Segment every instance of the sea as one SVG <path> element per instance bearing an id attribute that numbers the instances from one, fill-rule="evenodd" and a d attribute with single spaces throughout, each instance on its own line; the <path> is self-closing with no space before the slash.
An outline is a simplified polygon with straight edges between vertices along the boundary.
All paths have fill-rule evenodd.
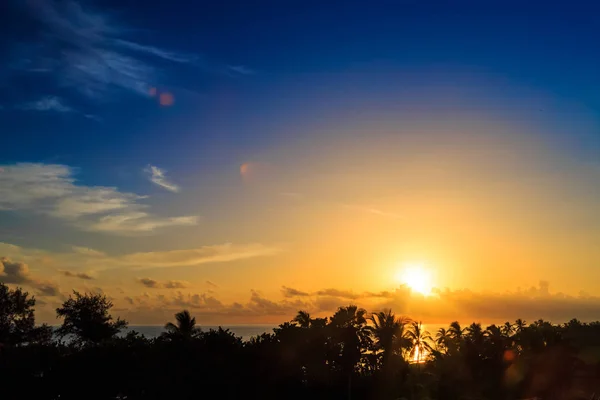
<path id="1" fill-rule="evenodd" d="M 252 337 L 260 335 L 264 333 L 271 333 L 275 325 L 222 325 L 220 328 L 227 329 L 237 336 L 242 338 L 242 340 L 247 341 Z M 164 326 L 140 325 L 129 325 L 128 331 L 132 330 L 138 332 L 148 338 L 155 338 L 161 335 L 164 331 L 165 333 Z M 211 326 L 203 325 L 199 327 L 204 331 L 212 329 L 218 330 L 219 326 Z"/>

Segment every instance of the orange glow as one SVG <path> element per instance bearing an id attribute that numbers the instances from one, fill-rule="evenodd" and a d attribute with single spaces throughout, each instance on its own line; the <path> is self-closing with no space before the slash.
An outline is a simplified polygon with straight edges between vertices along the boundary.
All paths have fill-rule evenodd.
<path id="1" fill-rule="evenodd" d="M 166 92 L 168 93 L 161 93 L 159 97 L 159 101 L 161 106 L 169 106 L 173 105 L 174 101 L 174 96 L 170 93 Z"/>
<path id="2" fill-rule="evenodd" d="M 149 90 L 149 94 L 151 97 L 155 97 L 157 94 L 157 88 L 155 87 L 151 87 Z"/>

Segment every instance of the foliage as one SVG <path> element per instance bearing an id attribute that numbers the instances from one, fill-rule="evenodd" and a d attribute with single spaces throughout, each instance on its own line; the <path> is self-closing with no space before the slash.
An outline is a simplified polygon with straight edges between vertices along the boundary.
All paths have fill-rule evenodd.
<path id="1" fill-rule="evenodd" d="M 12 290 L 7 286 L 0 282 L 0 344 L 11 346 L 34 342 L 44 342 L 50 339 L 51 331 L 48 326 L 35 327 L 34 307 L 36 302 L 34 297 L 29 297 L 29 293 L 23 291 L 20 287 Z"/>
<path id="2" fill-rule="evenodd" d="M 57 332 L 60 337 L 71 336 L 73 341 L 78 344 L 97 344 L 103 341 L 114 338 L 117 334 L 127 327 L 127 322 L 118 318 L 114 321 L 109 311 L 113 304 L 105 295 L 97 294 L 84 294 L 74 291 L 72 296 L 60 307 L 56 309 L 57 316 L 64 319 L 62 325 Z"/>

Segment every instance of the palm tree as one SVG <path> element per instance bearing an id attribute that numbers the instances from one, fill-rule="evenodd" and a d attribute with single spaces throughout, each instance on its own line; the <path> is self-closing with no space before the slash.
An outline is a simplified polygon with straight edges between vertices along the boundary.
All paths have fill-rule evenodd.
<path id="1" fill-rule="evenodd" d="M 501 330 L 502 334 L 506 337 L 509 338 L 511 337 L 514 331 L 515 326 L 514 328 L 513 324 L 508 321 L 507 321 L 502 325 Z"/>
<path id="2" fill-rule="evenodd" d="M 312 322 L 311 316 L 308 312 L 304 311 L 300 310 L 302 311 L 299 311 L 295 318 L 292 321 L 298 323 L 299 326 L 303 328 L 309 328 Z"/>
<path id="3" fill-rule="evenodd" d="M 527 326 L 526 321 L 523 320 L 519 318 L 519 319 L 516 320 L 514 325 L 516 333 L 519 333 L 523 331 L 526 327 Z"/>
<path id="4" fill-rule="evenodd" d="M 422 322 L 413 321 L 409 326 L 409 328 L 406 334 L 407 339 L 411 341 L 412 347 L 410 354 L 417 363 L 420 363 L 424 352 L 430 350 L 431 346 L 430 344 L 432 340 L 431 336 L 429 332 L 423 329 Z"/>
<path id="5" fill-rule="evenodd" d="M 451 339 L 452 347 L 457 350 L 460 349 L 461 343 L 463 342 L 465 329 L 461 327 L 460 323 L 457 321 L 453 321 L 450 325 L 448 329 L 448 334 Z"/>
<path id="6" fill-rule="evenodd" d="M 450 324 L 448 331 L 448 332 L 451 337 L 457 340 L 461 340 L 463 336 L 464 332 L 464 328 L 461 328 L 459 321 L 455 321 Z"/>
<path id="7" fill-rule="evenodd" d="M 201 331 L 199 327 L 196 327 L 196 319 L 192 317 L 188 310 L 184 310 L 176 314 L 175 313 L 176 324 L 169 322 L 165 325 L 166 335 L 169 337 L 173 338 L 190 339 L 197 336 Z"/>
<path id="8" fill-rule="evenodd" d="M 405 335 L 404 326 L 409 322 L 408 318 L 403 317 L 397 318 L 391 309 L 383 309 L 385 310 L 372 314 L 369 318 L 373 325 L 370 330 L 376 341 L 377 350 L 381 350 L 383 353 L 384 364 L 396 350 L 402 350 L 407 345 Z"/>
<path id="9" fill-rule="evenodd" d="M 442 327 L 437 331 L 435 339 L 436 347 L 438 351 L 443 351 L 447 352 L 449 347 L 449 343 L 451 339 L 451 336 L 450 331 Z"/>

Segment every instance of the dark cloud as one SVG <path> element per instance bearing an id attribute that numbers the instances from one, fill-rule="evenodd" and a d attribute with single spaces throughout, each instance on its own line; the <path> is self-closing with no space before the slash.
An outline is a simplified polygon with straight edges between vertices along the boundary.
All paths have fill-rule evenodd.
<path id="1" fill-rule="evenodd" d="M 141 278 L 136 281 L 147 287 L 155 289 L 161 288 L 168 289 L 180 289 L 186 288 L 190 285 L 188 282 L 182 281 L 171 280 L 163 282 L 160 282 L 156 280 L 148 278 Z"/>
<path id="2" fill-rule="evenodd" d="M 281 291 L 285 298 L 286 297 L 301 297 L 310 296 L 309 292 L 304 292 L 296 289 L 284 286 L 283 285 Z"/>
<path id="3" fill-rule="evenodd" d="M 218 285 L 209 280 L 206 280 L 205 282 L 207 286 L 208 286 L 212 288 L 218 288 Z"/>
<path id="4" fill-rule="evenodd" d="M 28 265 L 20 262 L 13 262 L 7 258 L 0 258 L 0 278 L 4 283 L 23 284 L 32 282 L 30 274 Z"/>
<path id="5" fill-rule="evenodd" d="M 89 280 L 94 280 L 95 278 L 90 275 L 86 273 L 78 272 L 74 272 L 67 270 L 59 270 L 58 272 L 67 277 L 80 278 L 78 279 Z"/>
<path id="6" fill-rule="evenodd" d="M 36 286 L 36 287 L 38 295 L 45 296 L 60 296 L 61 294 L 58 286 L 54 284 L 50 283 L 41 283 Z"/>
<path id="7" fill-rule="evenodd" d="M 60 291 L 58 286 L 51 282 L 44 282 L 37 279 L 31 275 L 28 265 L 21 262 L 14 262 L 3 256 L 0 260 L 0 281 L 4 283 L 23 285 L 30 286 L 36 289 L 38 296 L 60 296 Z"/>
<path id="8" fill-rule="evenodd" d="M 155 280 L 148 278 L 141 278 L 137 280 L 137 281 L 146 287 L 151 288 L 159 288 L 160 286 L 159 282 Z"/>

